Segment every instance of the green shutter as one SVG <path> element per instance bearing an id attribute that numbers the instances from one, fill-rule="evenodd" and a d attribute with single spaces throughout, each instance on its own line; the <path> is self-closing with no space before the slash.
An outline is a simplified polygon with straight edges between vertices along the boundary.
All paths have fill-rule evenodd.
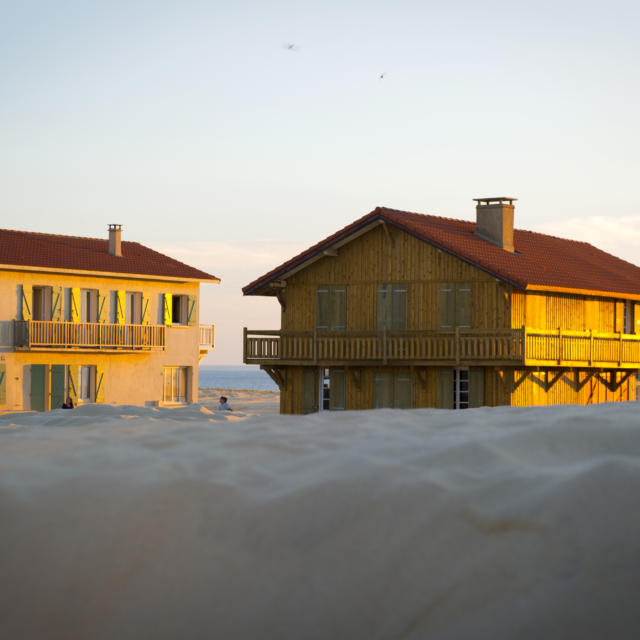
<path id="1" fill-rule="evenodd" d="M 6 404 L 6 363 L 0 363 L 0 404 Z"/>
<path id="2" fill-rule="evenodd" d="M 455 325 L 464 328 L 471 328 L 472 320 L 472 292 L 471 285 L 467 283 L 457 283 L 455 289 Z"/>
<path id="3" fill-rule="evenodd" d="M 32 319 L 32 310 L 31 310 L 33 295 L 33 290 L 32 285 L 28 284 L 22 284 L 21 287 L 21 298 L 22 320 L 26 321 Z"/>
<path id="4" fill-rule="evenodd" d="M 388 327 L 388 309 L 389 285 L 379 285 L 377 289 L 376 304 L 376 322 L 377 330 L 381 331 Z"/>
<path id="5" fill-rule="evenodd" d="M 470 368 L 469 379 L 469 406 L 473 408 L 484 406 L 485 391 L 484 382 L 484 369 L 479 367 Z"/>
<path id="6" fill-rule="evenodd" d="M 441 368 L 438 372 L 438 407 L 442 409 L 453 409 L 453 395 L 454 391 L 453 386 L 453 369 L 449 368 Z"/>
<path id="7" fill-rule="evenodd" d="M 105 375 L 104 366 L 98 365 L 96 367 L 96 375 L 95 382 L 96 386 L 95 393 L 95 403 L 105 403 Z"/>
<path id="8" fill-rule="evenodd" d="M 396 330 L 405 330 L 408 326 L 408 289 L 407 285 L 393 285 L 392 289 L 391 304 L 391 329 Z"/>
<path id="9" fill-rule="evenodd" d="M 190 326 L 195 326 L 197 318 L 197 297 L 194 295 L 188 295 L 187 298 L 187 324 Z"/>
<path id="10" fill-rule="evenodd" d="M 65 381 L 66 365 L 52 365 L 51 368 L 51 408 L 54 409 L 61 407 L 65 400 Z"/>
<path id="11" fill-rule="evenodd" d="M 30 365 L 30 409 L 37 411 L 45 411 L 45 374 L 46 372 L 45 365 Z"/>
<path id="12" fill-rule="evenodd" d="M 331 308 L 330 299 L 330 292 L 329 287 L 318 287 L 317 292 L 317 320 L 316 327 L 319 329 L 329 329 L 330 323 Z"/>
<path id="13" fill-rule="evenodd" d="M 331 324 L 330 328 L 336 330 L 346 329 L 346 287 L 332 287 L 331 296 Z"/>
<path id="14" fill-rule="evenodd" d="M 330 410 L 345 410 L 345 373 L 343 369 L 331 369 L 330 370 Z"/>
<path id="15" fill-rule="evenodd" d="M 58 322 L 62 322 L 62 309 L 63 293 L 63 289 L 60 285 L 60 287 L 52 287 L 51 292 L 51 321 Z"/>
<path id="16" fill-rule="evenodd" d="M 389 408 L 393 407 L 393 379 L 390 372 L 379 372 L 375 374 L 374 389 L 374 406 L 376 409 L 381 408 Z"/>
<path id="17" fill-rule="evenodd" d="M 394 382 L 394 408 L 408 409 L 413 407 L 413 380 L 410 374 L 396 374 Z"/>
<path id="18" fill-rule="evenodd" d="M 443 283 L 440 285 L 439 298 L 439 328 L 454 328 L 455 314 L 455 296 L 453 284 L 449 283 Z"/>
<path id="19" fill-rule="evenodd" d="M 75 406 L 77 405 L 79 392 L 79 365 L 72 365 L 68 367 L 68 395 L 72 400 Z"/>
<path id="20" fill-rule="evenodd" d="M 310 413 L 318 411 L 318 406 L 317 402 L 318 392 L 317 385 L 316 370 L 312 368 L 307 367 L 302 369 L 302 407 L 303 413 Z"/>

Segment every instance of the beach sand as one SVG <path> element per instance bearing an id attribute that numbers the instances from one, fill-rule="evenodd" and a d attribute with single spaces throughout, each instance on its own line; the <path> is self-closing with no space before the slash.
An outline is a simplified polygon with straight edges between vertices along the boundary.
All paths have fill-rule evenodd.
<path id="1" fill-rule="evenodd" d="M 243 417 L 276 415 L 279 414 L 279 392 L 266 390 L 262 391 L 248 390 L 226 389 L 217 388 L 213 389 L 203 388 L 199 388 L 199 403 L 211 410 L 217 410 L 220 395 L 228 398 L 228 402 L 234 413 L 243 414 Z"/>

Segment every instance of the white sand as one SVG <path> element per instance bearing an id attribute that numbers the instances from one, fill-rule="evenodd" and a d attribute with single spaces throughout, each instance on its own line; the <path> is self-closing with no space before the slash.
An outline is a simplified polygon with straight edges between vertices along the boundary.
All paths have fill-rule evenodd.
<path id="1" fill-rule="evenodd" d="M 536 409 L 485 409 L 451 412 L 433 410 L 326 413 L 303 417 L 212 412 L 199 405 L 176 410 L 93 406 L 74 411 L 0 416 L 0 627 L 3 638 L 66 639 L 395 638 L 445 639 L 636 638 L 640 616 L 640 417 L 638 404 Z M 250 403 L 237 396 L 238 408 Z"/>

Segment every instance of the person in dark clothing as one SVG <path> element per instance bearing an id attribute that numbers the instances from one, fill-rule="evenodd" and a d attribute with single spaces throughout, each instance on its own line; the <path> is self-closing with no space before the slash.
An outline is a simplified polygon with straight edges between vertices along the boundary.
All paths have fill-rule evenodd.
<path id="1" fill-rule="evenodd" d="M 67 397 L 66 401 L 63 403 L 61 408 L 64 409 L 73 409 L 74 407 L 74 405 L 71 397 Z"/>

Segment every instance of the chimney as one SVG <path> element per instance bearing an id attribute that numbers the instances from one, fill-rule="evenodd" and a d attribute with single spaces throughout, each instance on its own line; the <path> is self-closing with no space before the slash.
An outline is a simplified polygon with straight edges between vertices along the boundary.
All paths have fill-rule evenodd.
<path id="1" fill-rule="evenodd" d="M 476 235 L 509 252 L 514 253 L 513 237 L 514 209 L 513 202 L 518 199 L 509 197 L 496 197 L 492 198 L 476 198 Z"/>
<path id="2" fill-rule="evenodd" d="M 109 231 L 108 250 L 109 254 L 113 256 L 122 257 L 121 244 L 121 234 L 122 224 L 109 224 L 108 231 Z"/>

